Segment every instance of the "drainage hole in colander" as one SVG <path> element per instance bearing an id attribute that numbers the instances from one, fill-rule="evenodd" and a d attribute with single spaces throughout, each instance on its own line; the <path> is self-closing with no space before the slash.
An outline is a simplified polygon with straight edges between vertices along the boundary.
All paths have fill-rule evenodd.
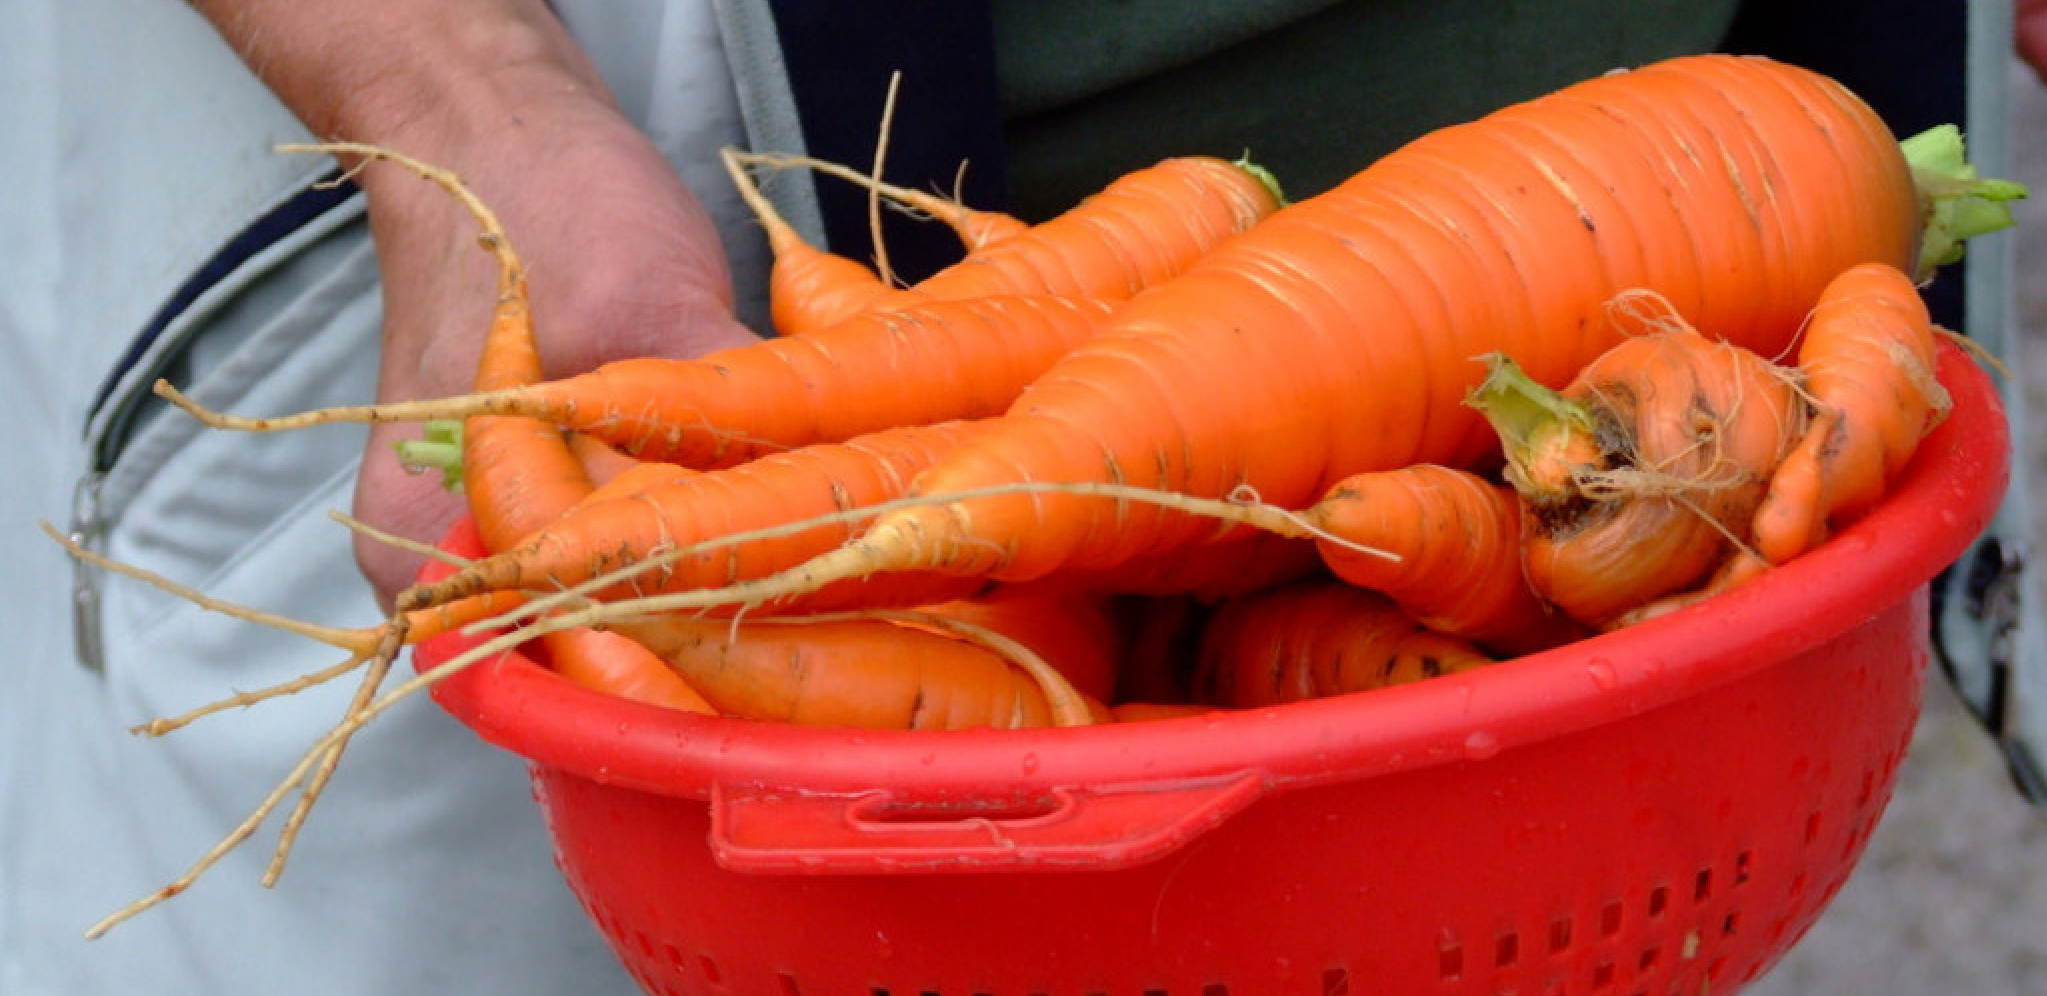
<path id="1" fill-rule="evenodd" d="M 1462 944 L 1452 939 L 1444 942 L 1439 949 L 1439 980 L 1447 982 L 1459 981 L 1463 976 L 1464 968 L 1464 957 Z"/>
<path id="2" fill-rule="evenodd" d="M 1350 975 L 1347 967 L 1339 966 L 1325 969 L 1322 975 L 1322 996 L 1350 996 Z"/>

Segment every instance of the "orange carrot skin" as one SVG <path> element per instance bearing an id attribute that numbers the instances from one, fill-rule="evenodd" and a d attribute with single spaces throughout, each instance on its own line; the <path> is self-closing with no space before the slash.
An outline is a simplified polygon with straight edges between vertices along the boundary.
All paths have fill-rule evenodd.
<path id="1" fill-rule="evenodd" d="M 650 470 L 624 467 L 610 454 L 589 443 L 577 444 L 556 427 L 534 419 L 483 415 L 465 419 L 463 435 L 464 488 L 468 508 L 486 552 L 504 551 L 591 497 L 594 487 L 588 469 L 595 464 L 603 474 L 647 476 Z M 685 712 L 710 713 L 709 703 L 649 652 L 622 637 L 582 627 L 543 633 L 540 645 L 557 672 L 587 687 Z M 532 331 L 523 275 L 507 274 L 491 329 L 487 331 L 474 386 L 487 391 L 531 385 L 543 379 L 543 368 Z"/>
<path id="2" fill-rule="evenodd" d="M 601 441 L 580 433 L 570 433 L 567 438 L 567 444 L 581 466 L 585 477 L 592 486 L 601 487 L 622 474 L 633 471 L 645 463 Z"/>
<path id="3" fill-rule="evenodd" d="M 1776 356 L 1827 279 L 1860 261 L 1912 262 L 1918 219 L 1916 192 L 1895 140 L 1874 113 L 1828 78 L 1762 59 L 1703 55 L 1604 77 L 1415 141 L 1329 193 L 1289 206 L 1207 254 L 1183 275 L 1133 297 L 1104 331 L 1039 378 L 1005 419 L 1000 439 L 959 453 L 917 483 L 920 494 L 943 494 L 1028 475 L 1037 480 L 1112 480 L 1209 497 L 1249 484 L 1269 503 L 1302 508 L 1344 475 L 1426 462 L 1470 467 L 1497 446 L 1483 422 L 1460 403 L 1483 369 L 1472 357 L 1499 350 L 1522 358 L 1536 379 L 1559 384 L 1617 340 L 1602 308 L 1621 289 L 1650 286 L 1714 334 Z M 1101 566 L 1183 544 L 1212 526 L 1192 516 L 1129 504 L 1037 496 L 973 501 L 974 542 L 924 544 L 929 557 L 899 560 L 1015 579 Z M 965 509 L 937 508 L 877 522 L 877 547 L 928 535 Z"/>
<path id="4" fill-rule="evenodd" d="M 1382 688 L 1487 666 L 1493 660 L 1466 642 L 1422 627 L 1381 594 L 1336 581 L 1318 578 L 1242 597 L 1220 605 L 1205 627 L 1193 678 L 1197 701 L 1232 708 L 1260 707 Z"/>
<path id="5" fill-rule="evenodd" d="M 1587 626 L 1608 628 L 1637 606 L 1702 585 L 1740 544 L 1771 476 L 1804 429 L 1804 411 L 1784 371 L 1749 351 L 1683 329 L 1631 338 L 1594 360 L 1561 394 L 1589 409 L 1605 452 L 1596 464 L 1561 470 L 1532 469 L 1510 446 L 1509 473 L 1525 502 L 1523 565 L 1530 583 L 1544 599 Z M 1573 483 L 1560 490 L 1545 489 L 1534 482 L 1570 477 Z"/>
<path id="6" fill-rule="evenodd" d="M 568 446 L 559 429 L 537 420 L 481 415 L 464 420 L 462 443 L 466 503 L 486 550 L 507 548 L 581 499 L 591 486 L 578 455 Z M 499 302 L 481 350 L 473 386 L 480 392 L 528 386 L 543 379 L 543 365 L 533 337 L 523 277 L 515 274 L 505 277 Z"/>
<path id="7" fill-rule="evenodd" d="M 690 474 L 634 494 L 592 502 L 567 513 L 511 550 L 480 559 L 442 581 L 406 593 L 402 601 L 409 607 L 459 600 L 485 591 L 548 590 L 577 585 L 642 560 L 655 551 L 869 505 L 902 496 L 917 472 L 985 430 L 984 423 L 952 422 L 903 427 L 770 455 L 736 467 Z M 740 578 L 760 577 L 840 544 L 861 527 L 860 521 L 821 525 L 789 535 L 701 551 L 640 575 L 606 594 L 621 597 L 718 585 Z M 829 610 L 875 604 L 918 605 L 964 597 L 986 587 L 980 580 L 918 572 L 842 583 L 802 598 L 764 607 L 784 612 Z"/>
<path id="8" fill-rule="evenodd" d="M 1110 306 L 1098 301 L 1034 296 L 935 302 L 897 311 L 865 315 L 805 336 L 775 338 L 686 360 L 646 358 L 615 361 L 589 373 L 520 389 L 505 407 L 602 439 L 635 456 L 704 470 L 732 466 L 774 452 L 900 426 L 997 415 L 1014 401 L 1025 384 L 1097 331 Z"/>
<path id="9" fill-rule="evenodd" d="M 963 641 L 877 619 L 799 624 L 741 623 L 735 639 L 731 620 L 666 618 L 620 623 L 613 628 L 664 658 L 725 715 L 798 724 L 895 729 L 1021 728 L 1050 725 L 1052 717 L 1042 691 L 1030 678 L 998 655 Z"/>
<path id="10" fill-rule="evenodd" d="M 1056 667 L 1079 692 L 1105 702 L 1114 698 L 1123 646 L 1122 635 L 1105 596 L 1087 592 L 1067 592 L 1044 595 L 1000 595 L 958 600 L 919 607 L 917 611 L 941 615 L 992 630 L 1017 641 Z"/>
<path id="11" fill-rule="evenodd" d="M 1250 228 L 1280 206 L 1267 182 L 1239 165 L 1209 157 L 1176 157 L 1124 175 L 1061 215 L 993 243 L 916 285 L 917 293 L 930 298 L 959 298 L 993 294 L 1050 293 L 1117 301 L 1177 274 L 1224 239 Z"/>
<path id="12" fill-rule="evenodd" d="M 1846 270 L 1822 293 L 1800 344 L 1798 364 L 1815 411 L 1814 424 L 1778 470 L 1753 525 L 1756 544 L 1764 559 L 1780 564 L 1820 542 L 1831 522 L 1855 516 L 1879 501 L 1927 432 L 1944 417 L 1950 402 L 1934 374 L 1935 337 L 1928 309 L 1915 284 L 1902 271 L 1883 265 L 1865 265 Z"/>
<path id="13" fill-rule="evenodd" d="M 919 301 L 920 296 L 885 282 L 873 270 L 854 260 L 809 244 L 787 228 L 768 231 L 785 233 L 784 237 L 769 239 L 774 256 L 770 278 L 770 319 L 779 335 L 801 335 L 836 325 L 860 314 Z"/>
<path id="14" fill-rule="evenodd" d="M 1176 157 L 1124 175 L 1058 217 L 986 242 L 959 261 L 913 286 L 864 305 L 898 307 L 919 301 L 956 300 L 997 295 L 1052 294 L 1115 303 L 1179 273 L 1219 242 L 1256 224 L 1279 207 L 1277 199 L 1267 183 L 1241 166 L 1210 157 Z M 849 309 L 840 318 L 858 314 Z"/>
<path id="15" fill-rule="evenodd" d="M 1333 537 L 1316 541 L 1323 561 L 1340 579 L 1386 594 L 1410 616 L 1431 629 L 1471 641 L 1494 653 L 1512 656 L 1540 651 L 1588 635 L 1585 628 L 1547 606 L 1529 585 L 1521 569 L 1521 509 L 1512 489 L 1465 471 L 1428 463 L 1386 471 L 1365 472 L 1343 479 L 1305 514 L 1310 522 Z M 1394 554 L 1393 560 L 1366 550 Z"/>

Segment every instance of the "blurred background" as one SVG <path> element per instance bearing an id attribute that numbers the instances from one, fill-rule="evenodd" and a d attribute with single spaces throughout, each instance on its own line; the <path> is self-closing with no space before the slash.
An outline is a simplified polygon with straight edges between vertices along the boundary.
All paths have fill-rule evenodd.
<path id="1" fill-rule="evenodd" d="M 2029 806 L 2014 789 L 1998 747 L 1970 717 L 1937 668 L 1928 684 L 1924 711 L 1893 798 L 1853 876 L 1818 923 L 1776 969 L 1745 991 L 1752 996 L 2040 996 L 2047 993 L 2047 810 Z M 2047 282 L 2034 277 L 2047 255 L 2047 91 L 2033 73 L 2014 62 L 2009 75 L 2010 166 L 2006 174 L 2031 186 L 2035 199 L 2019 204 L 2020 224 L 2013 234 L 2016 276 L 2010 362 L 2024 383 L 2029 413 L 2047 412 Z M 2015 475 L 2026 474 L 2032 496 L 2047 495 L 2047 439 L 2036 433 L 2016 441 Z M 2035 498 L 2035 536 L 2047 536 L 2047 503 Z"/>

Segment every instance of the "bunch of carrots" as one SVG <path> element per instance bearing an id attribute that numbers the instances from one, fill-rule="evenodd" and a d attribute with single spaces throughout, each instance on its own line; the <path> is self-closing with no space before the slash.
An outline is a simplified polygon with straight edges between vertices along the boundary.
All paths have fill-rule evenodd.
<path id="1" fill-rule="evenodd" d="M 544 379 L 534 350 L 521 263 L 494 217 L 447 172 L 378 147 L 321 146 L 414 170 L 464 200 L 500 263 L 499 304 L 470 395 L 259 418 L 207 411 L 164 384 L 158 391 L 212 426 L 267 432 L 338 421 L 417 421 L 456 426 L 410 458 L 459 471 L 479 554 L 402 593 L 393 618 L 371 630 L 299 630 L 348 651 L 329 678 L 368 664 L 354 707 L 240 833 L 298 787 L 301 817 L 350 735 L 395 699 L 511 647 L 592 688 L 677 709 L 771 721 L 908 728 L 1086 725 L 1348 694 L 1490 665 L 1689 606 L 1803 554 L 1877 502 L 1948 404 L 1932 372 L 1938 336 L 1917 287 L 1969 237 L 2006 226 L 2016 185 L 1975 176 L 1951 127 L 1900 143 L 1869 108 L 1833 80 L 1777 61 L 1719 55 L 1681 58 L 1602 77 L 1419 138 L 1326 193 L 1288 204 L 1261 169 L 1198 156 L 1124 175 L 1062 216 L 1034 224 L 791 157 L 731 153 L 727 164 L 771 237 L 774 338 L 694 360 L 624 360 L 572 378 Z M 800 166 L 840 173 L 960 233 L 962 260 L 915 285 L 802 242 L 754 187 L 762 171 Z M 499 636 L 380 695 L 383 670 L 402 646 L 470 626 Z"/>

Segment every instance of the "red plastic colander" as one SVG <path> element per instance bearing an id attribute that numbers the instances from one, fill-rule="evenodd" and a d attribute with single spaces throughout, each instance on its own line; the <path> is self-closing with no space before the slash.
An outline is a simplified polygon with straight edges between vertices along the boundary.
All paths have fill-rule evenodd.
<path id="1" fill-rule="evenodd" d="M 2008 439 L 2002 411 L 1985 375 L 1949 348 L 1940 369 L 1957 402 L 1888 502 L 1815 552 L 1721 598 L 1649 623 L 1480 671 L 1367 694 L 1203 717 L 1081 729 L 912 733 L 809 728 L 676 714 L 588 692 L 516 656 L 474 666 L 436 688 L 440 704 L 488 740 L 526 757 L 567 881 L 642 987 L 660 996 L 1422 996 L 1692 996 L 1733 993 L 1774 963 L 1812 923 L 1848 876 L 1884 806 L 1915 722 L 1929 651 L 1927 582 L 1984 529 L 2008 481 Z M 473 644 L 452 637 L 419 648 L 423 667 Z"/>

